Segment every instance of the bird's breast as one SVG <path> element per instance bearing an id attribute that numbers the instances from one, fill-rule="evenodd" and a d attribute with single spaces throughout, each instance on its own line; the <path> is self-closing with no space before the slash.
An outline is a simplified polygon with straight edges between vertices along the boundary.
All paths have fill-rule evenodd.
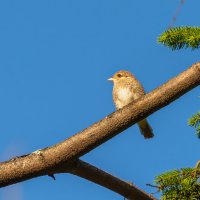
<path id="1" fill-rule="evenodd" d="M 114 94 L 115 92 L 114 97 L 115 95 L 114 99 L 116 106 L 118 109 L 123 107 L 128 104 L 134 100 L 134 94 L 129 88 L 125 88 L 121 87 L 122 88 L 115 89 Z"/>

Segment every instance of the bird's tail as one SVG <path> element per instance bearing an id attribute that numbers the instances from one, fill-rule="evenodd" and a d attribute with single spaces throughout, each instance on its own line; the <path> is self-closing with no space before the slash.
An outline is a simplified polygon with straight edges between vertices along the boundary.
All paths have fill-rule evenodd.
<path id="1" fill-rule="evenodd" d="M 151 127 L 146 119 L 141 120 L 143 121 L 138 122 L 139 128 L 141 133 L 144 137 L 146 139 L 152 138 L 154 136 L 153 131 Z"/>

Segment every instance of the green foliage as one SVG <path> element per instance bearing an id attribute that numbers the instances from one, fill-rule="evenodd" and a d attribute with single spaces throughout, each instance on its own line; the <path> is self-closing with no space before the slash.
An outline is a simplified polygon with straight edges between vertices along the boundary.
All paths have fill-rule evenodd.
<path id="1" fill-rule="evenodd" d="M 188 125 L 189 125 L 195 128 L 196 129 L 196 133 L 199 139 L 200 137 L 200 112 L 197 112 L 196 114 L 191 117 L 188 121 Z"/>
<path id="2" fill-rule="evenodd" d="M 199 200 L 200 198 L 200 184 L 199 180 L 200 176 L 200 171 L 199 167 L 196 168 L 184 168 L 180 170 L 175 170 L 167 172 L 166 172 L 156 177 L 155 181 L 156 186 L 162 194 L 161 200 Z"/>
<path id="3" fill-rule="evenodd" d="M 199 48 L 200 46 L 200 27 L 174 27 L 176 28 L 171 28 L 166 31 L 159 36 L 158 39 L 158 43 L 161 43 L 170 48 L 173 50 L 184 48 L 192 48 L 193 50 Z"/>
<path id="4" fill-rule="evenodd" d="M 174 170 L 166 172 L 156 177 L 154 181 L 156 185 L 152 187 L 158 188 L 159 192 L 162 192 L 162 200 L 200 200 L 200 160 L 194 168 L 183 168 L 179 170 Z M 161 34 L 158 38 L 158 43 L 161 43 L 170 48 L 174 50 L 185 48 L 189 48 L 196 49 L 200 48 L 200 27 L 177 27 L 175 28 L 171 28 Z M 200 137 L 200 113 L 199 111 L 188 120 L 188 125 L 192 126 L 196 129 L 196 133 L 199 139 Z"/>

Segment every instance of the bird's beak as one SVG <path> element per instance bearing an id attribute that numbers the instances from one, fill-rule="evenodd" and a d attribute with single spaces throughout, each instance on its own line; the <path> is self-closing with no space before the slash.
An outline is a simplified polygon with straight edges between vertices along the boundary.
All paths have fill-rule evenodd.
<path id="1" fill-rule="evenodd" d="M 109 81 L 113 81 L 115 79 L 112 77 L 107 80 Z"/>

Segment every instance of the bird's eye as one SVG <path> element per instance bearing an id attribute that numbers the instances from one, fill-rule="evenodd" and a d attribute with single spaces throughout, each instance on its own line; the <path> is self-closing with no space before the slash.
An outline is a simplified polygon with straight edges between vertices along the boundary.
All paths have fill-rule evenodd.
<path id="1" fill-rule="evenodd" d="M 118 79 L 119 78 L 122 77 L 122 74 L 117 74 Z"/>

